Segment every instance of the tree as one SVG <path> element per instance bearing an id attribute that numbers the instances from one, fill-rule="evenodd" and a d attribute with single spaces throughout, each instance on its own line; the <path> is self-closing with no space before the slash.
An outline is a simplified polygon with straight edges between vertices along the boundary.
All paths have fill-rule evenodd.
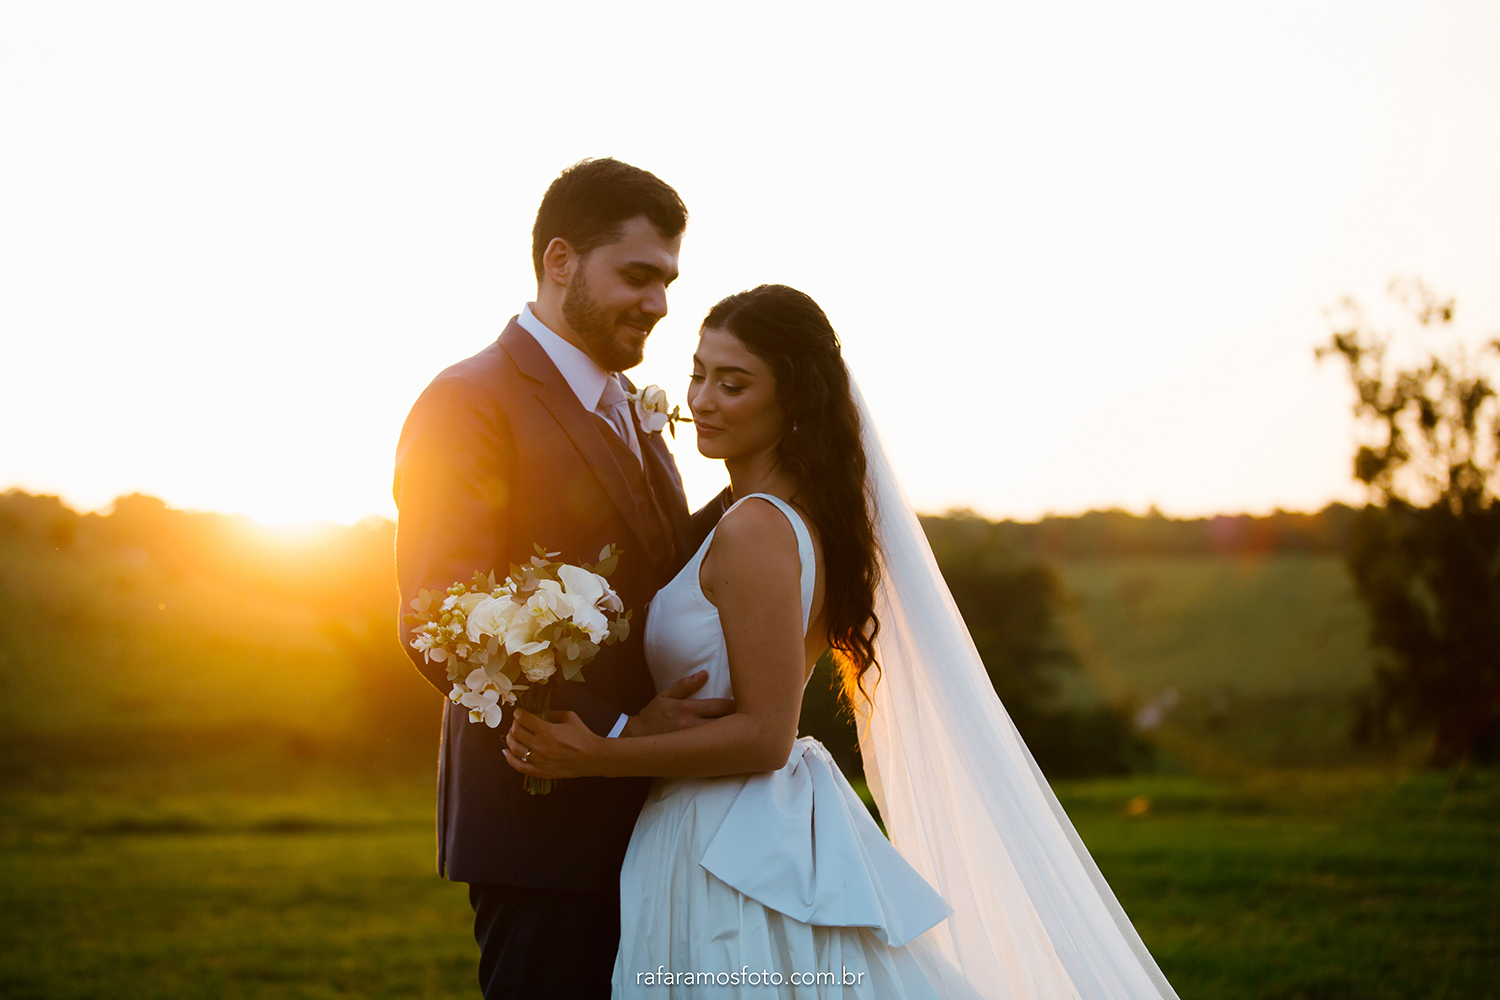
<path id="1" fill-rule="evenodd" d="M 1482 763 L 1500 760 L 1500 457 L 1500 398 L 1497 394 L 1500 338 L 1469 351 L 1453 335 L 1454 300 L 1440 298 L 1418 280 L 1391 282 L 1390 294 L 1411 315 L 1412 329 L 1402 338 L 1374 330 L 1357 304 L 1347 298 L 1341 305 L 1330 342 L 1316 351 L 1319 358 L 1338 356 L 1344 361 L 1357 394 L 1354 411 L 1365 439 L 1354 456 L 1354 476 L 1369 489 L 1373 503 L 1356 520 L 1347 559 L 1360 596 L 1371 613 L 1371 642 L 1382 655 L 1372 688 L 1362 695 L 1355 735 L 1360 742 L 1389 742 L 1399 731 L 1431 735 L 1430 762 L 1439 765 L 1470 758 Z M 1404 365 L 1392 357 L 1403 349 L 1410 356 Z"/>
<path id="2" fill-rule="evenodd" d="M 1043 772 L 1050 778 L 1127 773 L 1149 763 L 1151 748 L 1132 730 L 1127 716 L 1107 706 L 1084 710 L 1061 703 L 1058 698 L 1061 677 L 1080 666 L 1057 630 L 1056 614 L 1066 598 L 1059 580 L 1049 567 L 1014 549 L 1008 527 L 964 512 L 920 519 L 941 570 L 975 642 L 990 681 Z M 822 659 L 807 687 L 799 731 L 820 738 L 844 770 L 852 773 L 859 765 L 858 743 L 848 707 L 839 696 L 832 664 Z"/>

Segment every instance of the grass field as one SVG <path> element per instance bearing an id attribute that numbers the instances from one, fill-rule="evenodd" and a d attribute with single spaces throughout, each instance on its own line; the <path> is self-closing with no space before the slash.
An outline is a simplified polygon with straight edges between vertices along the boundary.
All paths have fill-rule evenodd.
<path id="1" fill-rule="evenodd" d="M 13 998 L 472 997 L 475 956 L 464 889 L 433 875 L 430 787 L 420 767 L 357 770 L 328 762 L 296 763 L 264 747 L 233 756 L 174 765 L 110 764 L 13 786 L 0 799 L 0 995 Z M 1355 771 L 1290 775 L 1274 771 L 1236 782 L 1167 775 L 1062 784 L 1059 793 L 1098 863 L 1183 998 L 1495 998 L 1500 977 L 1500 782 L 1493 773 L 1407 774 Z"/>
<path id="2" fill-rule="evenodd" d="M 1071 642 L 1083 656 L 1091 679 L 1112 696 L 1132 692 L 1145 697 L 1171 684 L 1184 694 L 1283 696 L 1351 692 L 1370 678 L 1370 660 L 1365 638 L 1367 619 L 1340 556 L 1280 554 L 1256 558 L 1210 557 L 1145 557 L 1064 562 L 1058 568 L 1073 601 L 1068 610 Z"/>
<path id="3" fill-rule="evenodd" d="M 214 575 L 177 554 L 107 546 L 0 545 L 0 998 L 473 997 L 476 958 L 465 891 L 433 873 L 433 771 L 436 695 L 414 675 L 372 609 L 389 608 L 388 537 L 372 528 L 370 540 L 350 536 L 350 554 L 299 555 L 294 575 L 258 542 L 252 569 Z M 1275 554 L 1264 558 L 1194 557 L 1069 561 L 1056 567 L 1070 599 L 1059 625 L 1081 664 L 1067 697 L 1144 707 L 1171 688 L 1179 695 L 1148 734 L 1158 748 L 1159 773 L 1059 785 L 1058 792 L 1110 882 L 1183 999 L 1500 998 L 1500 776 L 1493 772 L 1427 773 L 1349 748 L 1350 697 L 1371 676 L 1363 613 L 1336 557 Z M 360 581 L 341 604 L 340 580 Z"/>

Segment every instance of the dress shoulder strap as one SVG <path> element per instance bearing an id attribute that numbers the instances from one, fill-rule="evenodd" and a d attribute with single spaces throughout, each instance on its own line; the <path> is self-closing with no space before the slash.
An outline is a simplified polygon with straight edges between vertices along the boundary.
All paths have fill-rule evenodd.
<path id="1" fill-rule="evenodd" d="M 792 526 L 797 540 L 801 571 L 800 583 L 804 625 L 804 635 L 809 626 L 816 579 L 816 561 L 810 532 L 800 514 L 789 503 L 769 494 L 756 493 L 746 495 L 731 506 L 729 510 L 754 496 L 770 502 L 786 516 Z"/>

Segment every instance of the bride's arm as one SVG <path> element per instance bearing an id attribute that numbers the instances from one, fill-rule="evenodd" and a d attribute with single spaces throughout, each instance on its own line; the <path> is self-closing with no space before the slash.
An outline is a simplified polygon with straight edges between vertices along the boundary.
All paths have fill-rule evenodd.
<path id="1" fill-rule="evenodd" d="M 720 523 L 704 561 L 703 578 L 710 583 L 709 595 L 717 607 L 728 651 L 735 712 L 690 728 L 659 735 L 610 739 L 598 737 L 569 712 L 553 723 L 519 710 L 508 738 L 508 762 L 519 772 L 542 777 L 607 776 L 712 776 L 776 770 L 785 764 L 797 734 L 805 669 L 798 547 L 790 522 L 768 502 L 746 502 Z M 529 763 L 518 759 L 530 748 Z"/>

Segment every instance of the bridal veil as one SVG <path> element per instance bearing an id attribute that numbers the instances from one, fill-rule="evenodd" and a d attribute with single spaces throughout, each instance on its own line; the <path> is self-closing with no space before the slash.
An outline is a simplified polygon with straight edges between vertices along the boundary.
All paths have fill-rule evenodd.
<path id="1" fill-rule="evenodd" d="M 881 627 L 875 647 L 880 669 L 857 721 L 866 778 L 894 846 L 954 909 L 950 918 L 926 933 L 975 990 L 986 998 L 1107 1000 L 1178 999 L 1106 883 L 993 690 L 978 653 L 851 377 L 861 418 L 882 574 L 875 601 Z"/>

